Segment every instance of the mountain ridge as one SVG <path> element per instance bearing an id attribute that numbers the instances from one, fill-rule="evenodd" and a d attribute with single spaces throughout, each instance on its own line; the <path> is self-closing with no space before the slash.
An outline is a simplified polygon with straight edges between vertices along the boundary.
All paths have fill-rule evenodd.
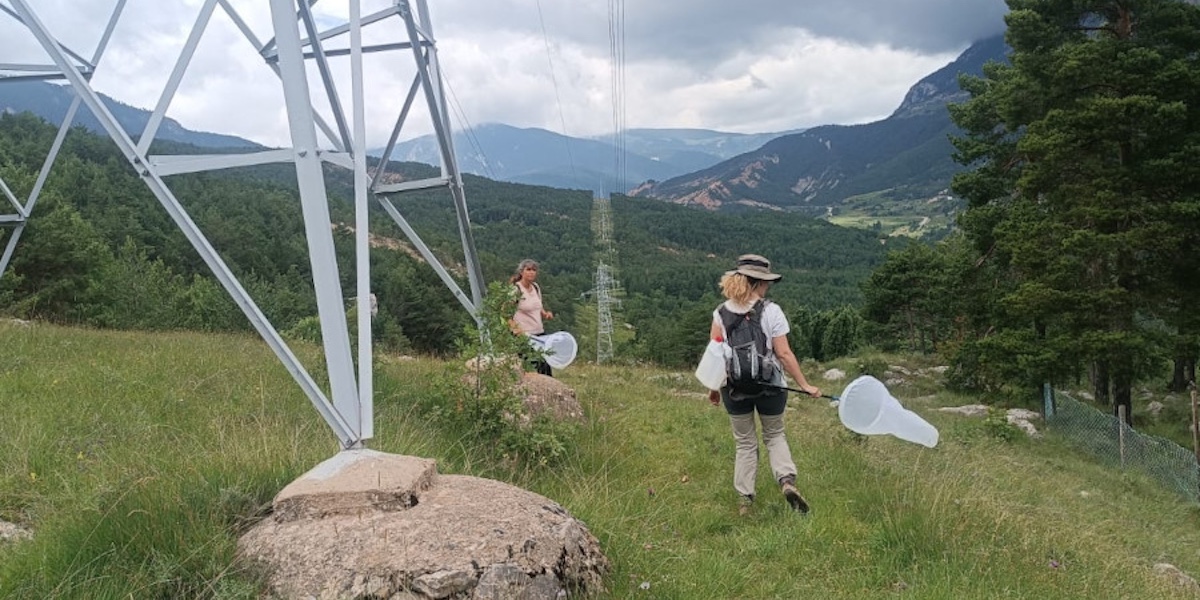
<path id="1" fill-rule="evenodd" d="M 887 194 L 892 200 L 907 201 L 943 196 L 953 174 L 961 168 L 953 162 L 949 137 L 957 132 L 945 106 L 967 98 L 956 82 L 961 73 L 980 74 L 985 62 L 1004 59 L 1005 45 L 1000 35 L 973 44 L 951 63 L 914 83 L 897 109 L 884 120 L 858 125 L 827 125 L 776 138 L 760 148 L 699 171 L 663 181 L 647 181 L 630 192 L 634 195 L 715 210 L 758 208 L 801 211 L 814 215 L 830 214 L 849 199 L 868 194 Z"/>
<path id="2" fill-rule="evenodd" d="M 647 179 L 664 179 L 699 170 L 758 147 L 767 141 L 790 132 L 745 134 L 690 128 L 637 128 L 624 131 L 622 137 L 624 177 L 616 177 L 619 153 L 613 133 L 590 137 L 574 137 L 536 127 L 517 127 L 501 123 L 486 123 L 467 130 L 455 130 L 453 139 L 461 171 L 502 181 L 574 189 L 626 190 Z M 392 160 L 438 164 L 440 156 L 434 135 L 424 135 L 397 144 L 391 155 Z M 382 156 L 382 149 L 369 151 L 373 156 Z"/>
<path id="3" fill-rule="evenodd" d="M 4 81 L 0 78 L 0 113 L 30 112 L 55 125 L 62 123 L 73 97 L 73 93 L 68 87 L 39 81 Z M 188 129 L 172 118 L 163 118 L 155 137 L 156 140 L 166 140 L 210 148 L 261 149 L 265 146 L 237 136 Z M 153 112 L 123 103 L 101 93 L 101 100 L 130 137 L 137 140 Z M 75 115 L 74 124 L 104 135 L 104 130 L 99 121 L 84 104 Z"/>

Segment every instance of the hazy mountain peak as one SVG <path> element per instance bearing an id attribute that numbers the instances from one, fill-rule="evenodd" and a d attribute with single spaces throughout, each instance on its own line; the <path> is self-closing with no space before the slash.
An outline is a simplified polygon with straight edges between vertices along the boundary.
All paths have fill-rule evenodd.
<path id="1" fill-rule="evenodd" d="M 986 62 L 1004 57 L 1006 53 L 1006 48 L 1002 34 L 974 43 L 946 66 L 923 78 L 910 88 L 901 104 L 891 116 L 897 118 L 934 111 L 943 111 L 946 104 L 964 101 L 967 96 L 958 86 L 958 76 L 963 73 L 979 74 Z"/>

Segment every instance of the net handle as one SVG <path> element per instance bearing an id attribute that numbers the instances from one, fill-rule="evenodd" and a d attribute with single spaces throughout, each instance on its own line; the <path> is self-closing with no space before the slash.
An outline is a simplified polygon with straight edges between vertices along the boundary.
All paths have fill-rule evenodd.
<path id="1" fill-rule="evenodd" d="M 765 387 L 780 390 L 784 390 L 803 394 L 812 397 L 806 392 L 802 390 L 785 386 L 766 384 L 761 384 Z M 837 401 L 841 399 L 838 396 L 834 396 L 826 394 L 823 394 L 819 397 Z"/>

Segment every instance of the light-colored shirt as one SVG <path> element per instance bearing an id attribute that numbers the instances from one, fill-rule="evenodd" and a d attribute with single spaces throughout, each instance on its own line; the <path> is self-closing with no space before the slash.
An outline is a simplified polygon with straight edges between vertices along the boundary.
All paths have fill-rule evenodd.
<path id="1" fill-rule="evenodd" d="M 521 297 L 514 315 L 513 320 L 524 334 L 536 335 L 544 333 L 544 328 L 542 318 L 543 304 L 539 288 L 534 284 L 531 289 L 527 290 L 519 283 L 515 283 L 516 286 L 521 293 Z"/>

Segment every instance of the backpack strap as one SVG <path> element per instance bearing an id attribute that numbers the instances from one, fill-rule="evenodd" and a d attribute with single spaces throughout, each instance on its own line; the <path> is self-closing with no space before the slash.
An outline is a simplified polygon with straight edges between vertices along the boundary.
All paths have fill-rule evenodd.
<path id="1" fill-rule="evenodd" d="M 746 314 L 742 313 L 737 313 L 730 310 L 722 303 L 718 308 L 718 312 L 721 319 L 723 329 L 726 340 L 728 339 L 729 332 L 738 321 L 746 317 Z"/>
<path id="2" fill-rule="evenodd" d="M 761 349 L 763 354 L 768 356 L 773 355 L 772 341 L 763 329 L 762 319 L 766 309 L 770 301 L 764 298 L 760 298 L 751 308 L 746 314 L 747 318 L 755 325 L 762 334 L 761 338 L 765 347 Z"/>
<path id="3" fill-rule="evenodd" d="M 762 313 L 765 308 L 768 301 L 764 298 L 761 298 L 753 304 L 747 314 L 753 319 L 761 322 Z"/>
<path id="4" fill-rule="evenodd" d="M 539 285 L 535 282 L 533 282 L 532 285 L 535 292 L 539 299 L 542 297 Z M 524 294 L 524 290 L 519 282 L 514 282 L 512 285 L 517 288 L 519 292 L 523 295 Z"/>
<path id="5" fill-rule="evenodd" d="M 765 299 L 758 299 L 746 313 L 739 313 L 729 310 L 723 302 L 718 308 L 718 312 L 727 335 L 729 329 L 741 319 L 748 319 L 761 325 L 761 321 L 762 313 L 769 301 Z"/>

